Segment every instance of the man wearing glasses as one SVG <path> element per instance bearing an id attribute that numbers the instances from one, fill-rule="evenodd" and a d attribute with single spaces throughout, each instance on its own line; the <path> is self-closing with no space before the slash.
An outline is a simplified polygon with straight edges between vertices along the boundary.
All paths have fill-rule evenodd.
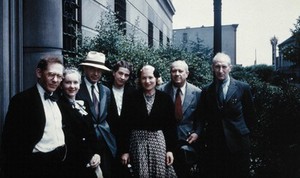
<path id="1" fill-rule="evenodd" d="M 2 161 L 2 172 L 1 176 L 6 177 L 61 177 L 62 172 L 61 168 L 66 155 L 67 150 L 65 144 L 65 137 L 62 128 L 62 118 L 60 110 L 56 102 L 56 97 L 55 92 L 63 77 L 63 69 L 64 69 L 61 58 L 56 56 L 49 56 L 41 59 L 37 66 L 36 70 L 37 84 L 30 88 L 16 95 L 11 99 L 5 121 L 2 137 L 1 152 L 3 160 Z"/>

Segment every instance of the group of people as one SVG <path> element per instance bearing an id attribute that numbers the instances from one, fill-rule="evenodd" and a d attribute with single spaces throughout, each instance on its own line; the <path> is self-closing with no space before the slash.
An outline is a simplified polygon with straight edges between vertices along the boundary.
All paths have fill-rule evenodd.
<path id="1" fill-rule="evenodd" d="M 158 177 L 189 177 L 192 166 L 198 163 L 201 167 L 201 173 L 206 177 L 248 177 L 250 162 L 250 147 L 249 134 L 255 120 L 254 108 L 250 88 L 248 84 L 234 79 L 229 75 L 232 67 L 230 57 L 223 53 L 216 54 L 212 61 L 212 70 L 214 74 L 214 79 L 211 84 L 201 89 L 188 82 L 189 71 L 187 63 L 183 60 L 175 60 L 170 67 L 171 80 L 161 85 L 159 71 L 152 65 L 143 65 L 137 72 L 137 87 L 128 85 L 129 78 L 133 73 L 133 67 L 131 63 L 123 60 L 118 61 L 111 69 L 105 66 L 105 55 L 91 50 L 80 65 L 83 70 L 83 77 L 77 68 L 68 67 L 64 68 L 61 58 L 56 56 L 47 56 L 41 59 L 36 68 L 37 83 L 31 88 L 17 94 L 11 99 L 6 117 L 1 140 L 1 177 L 76 177 L 139 177 L 143 178 Z M 103 72 L 111 72 L 114 80 L 109 84 L 100 83 Z"/>

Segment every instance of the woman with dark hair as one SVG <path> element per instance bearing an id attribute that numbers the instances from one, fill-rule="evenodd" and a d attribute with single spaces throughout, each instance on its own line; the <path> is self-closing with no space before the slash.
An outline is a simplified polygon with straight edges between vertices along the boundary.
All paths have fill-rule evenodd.
<path id="1" fill-rule="evenodd" d="M 121 121 L 121 117 L 124 111 L 123 106 L 128 104 L 129 99 L 130 100 L 129 96 L 136 90 L 134 87 L 129 85 L 129 80 L 131 77 L 133 71 L 133 67 L 131 63 L 124 60 L 119 60 L 121 61 L 116 62 L 112 68 L 112 81 L 110 85 L 108 85 L 111 91 L 111 99 L 109 107 L 107 121 L 110 127 L 111 131 L 115 136 L 117 143 L 117 148 L 119 147 L 119 138 L 122 133 L 123 128 L 124 128 Z M 114 161 L 114 170 L 112 173 L 112 177 L 117 177 L 119 178 L 124 177 L 130 177 L 127 167 L 121 164 L 120 159 L 120 153 L 118 149 L 117 150 L 117 155 Z"/>
<path id="2" fill-rule="evenodd" d="M 135 177 L 176 177 L 172 164 L 174 160 L 173 154 L 172 152 L 176 145 L 177 136 L 176 127 L 176 123 L 174 111 L 174 105 L 170 96 L 160 91 L 156 90 L 159 74 L 152 65 L 144 65 L 138 73 L 138 77 L 140 86 L 140 89 L 131 96 L 131 100 L 128 105 L 124 106 L 124 112 L 122 116 L 123 126 L 125 127 L 124 132 L 122 135 L 120 147 L 122 164 L 131 164 L 133 169 L 133 173 Z"/>

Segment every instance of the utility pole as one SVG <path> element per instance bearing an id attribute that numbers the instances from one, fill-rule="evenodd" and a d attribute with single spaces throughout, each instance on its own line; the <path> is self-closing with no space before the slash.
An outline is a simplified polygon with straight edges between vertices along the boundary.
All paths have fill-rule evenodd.
<path id="1" fill-rule="evenodd" d="M 214 55 L 219 52 L 222 52 L 222 31 L 221 14 L 221 10 L 222 0 L 214 0 Z"/>
<path id="2" fill-rule="evenodd" d="M 254 65 L 257 65 L 257 53 L 255 48 L 255 56 Z"/>

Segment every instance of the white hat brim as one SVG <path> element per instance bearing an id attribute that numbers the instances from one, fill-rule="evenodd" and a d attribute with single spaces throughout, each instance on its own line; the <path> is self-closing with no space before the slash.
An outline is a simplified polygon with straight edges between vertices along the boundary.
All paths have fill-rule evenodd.
<path id="1" fill-rule="evenodd" d="M 98 64 L 86 63 L 84 62 L 78 65 L 87 66 L 93 67 L 104 70 L 105 71 L 112 71 L 110 69 L 103 65 Z"/>

